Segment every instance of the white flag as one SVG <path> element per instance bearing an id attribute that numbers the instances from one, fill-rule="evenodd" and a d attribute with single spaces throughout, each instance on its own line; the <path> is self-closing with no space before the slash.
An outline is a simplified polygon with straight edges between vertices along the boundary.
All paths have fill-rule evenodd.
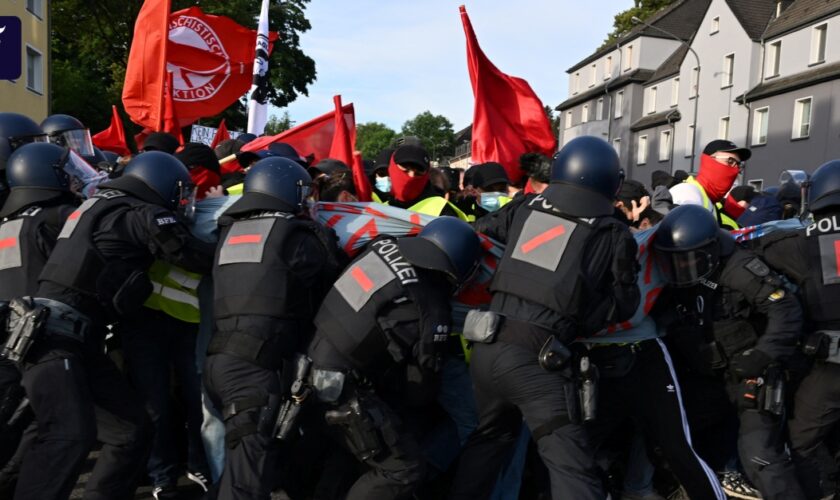
<path id="1" fill-rule="evenodd" d="M 259 136 L 263 134 L 267 120 L 268 62 L 268 35 L 269 31 L 268 12 L 269 0 L 263 0 L 259 19 L 253 73 L 253 80 L 250 94 L 248 110 L 248 123 L 247 132 Z"/>

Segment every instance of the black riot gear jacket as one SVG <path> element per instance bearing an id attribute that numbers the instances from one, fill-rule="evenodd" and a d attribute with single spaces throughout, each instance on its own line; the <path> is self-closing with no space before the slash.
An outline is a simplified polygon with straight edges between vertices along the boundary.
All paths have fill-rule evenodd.
<path id="1" fill-rule="evenodd" d="M 46 206 L 31 206 L 9 217 L 3 219 L 0 223 L 0 300 L 8 301 L 15 297 L 35 295 L 38 285 L 38 278 L 55 244 L 57 236 L 65 220 L 75 207 L 71 205 Z"/>

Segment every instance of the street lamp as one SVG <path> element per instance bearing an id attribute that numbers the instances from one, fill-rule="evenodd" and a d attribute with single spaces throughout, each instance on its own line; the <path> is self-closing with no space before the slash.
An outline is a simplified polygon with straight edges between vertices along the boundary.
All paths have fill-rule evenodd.
<path id="1" fill-rule="evenodd" d="M 691 168 L 691 172 L 694 173 L 696 154 L 696 142 L 698 109 L 699 97 L 700 73 L 700 60 L 695 50 L 691 47 L 689 43 L 681 39 L 672 33 L 668 31 L 648 23 L 633 15 L 631 22 L 635 24 L 641 24 L 655 30 L 667 35 L 686 47 L 692 53 L 696 60 L 697 73 L 696 76 L 696 90 L 694 98 L 694 111 L 692 131 L 692 145 Z"/>

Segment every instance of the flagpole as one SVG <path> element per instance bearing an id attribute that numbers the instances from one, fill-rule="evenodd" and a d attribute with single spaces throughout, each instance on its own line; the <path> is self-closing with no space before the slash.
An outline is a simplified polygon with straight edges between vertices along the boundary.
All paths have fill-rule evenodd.
<path id="1" fill-rule="evenodd" d="M 262 0 L 261 10 L 258 25 L 253 72 L 253 78 L 248 105 L 248 123 L 247 132 L 259 136 L 263 134 L 267 120 L 267 108 L 265 92 L 266 85 L 264 80 L 267 78 L 268 62 L 269 25 L 268 14 L 269 0 Z"/>

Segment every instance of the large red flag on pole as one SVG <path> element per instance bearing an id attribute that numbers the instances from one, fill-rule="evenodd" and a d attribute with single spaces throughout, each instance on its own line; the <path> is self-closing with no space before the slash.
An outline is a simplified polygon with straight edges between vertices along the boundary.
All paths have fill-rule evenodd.
<path id="1" fill-rule="evenodd" d="M 167 77 L 166 72 L 168 27 L 170 8 L 170 0 L 145 0 L 136 20 L 128 61 L 122 97 L 125 110 L 131 120 L 139 125 L 155 130 L 161 130 L 164 117 L 164 89 Z"/>
<path id="2" fill-rule="evenodd" d="M 110 126 L 107 129 L 92 136 L 92 142 L 98 147 L 103 150 L 111 151 L 125 157 L 131 153 L 127 145 L 125 132 L 122 121 L 120 117 L 116 106 L 112 104 L 112 117 Z"/>
<path id="3" fill-rule="evenodd" d="M 334 112 L 334 133 L 328 157 L 339 160 L 345 163 L 348 167 L 353 165 L 353 152 L 355 145 L 351 143 L 351 135 L 349 131 L 347 122 L 342 111 L 342 103 L 340 95 L 334 96 L 335 111 Z M 355 122 L 353 126 L 355 129 Z"/>
<path id="4" fill-rule="evenodd" d="M 167 73 L 167 85 L 165 89 L 164 122 L 161 130 L 170 134 L 177 138 L 180 144 L 184 145 L 184 142 L 173 98 L 173 74 L 170 72 Z"/>
<path id="5" fill-rule="evenodd" d="M 260 137 L 244 145 L 241 150 L 254 152 L 267 149 L 271 143 L 279 142 L 287 143 L 295 148 L 298 153 L 307 158 L 311 158 L 313 163 L 330 156 L 336 128 L 335 111 L 331 111 L 277 135 Z M 346 122 L 351 144 L 355 144 L 355 119 L 353 103 L 341 106 L 341 111 Z"/>
<path id="6" fill-rule="evenodd" d="M 519 156 L 527 152 L 538 152 L 551 156 L 556 148 L 556 139 L 553 134 L 542 103 L 525 80 L 505 74 L 498 70 L 481 50 L 464 6 L 460 6 L 460 13 L 466 37 L 468 66 L 475 102 L 472 130 L 472 161 L 479 163 L 494 161 L 504 166 L 511 181 L 516 183 L 523 174 L 519 165 Z"/>

